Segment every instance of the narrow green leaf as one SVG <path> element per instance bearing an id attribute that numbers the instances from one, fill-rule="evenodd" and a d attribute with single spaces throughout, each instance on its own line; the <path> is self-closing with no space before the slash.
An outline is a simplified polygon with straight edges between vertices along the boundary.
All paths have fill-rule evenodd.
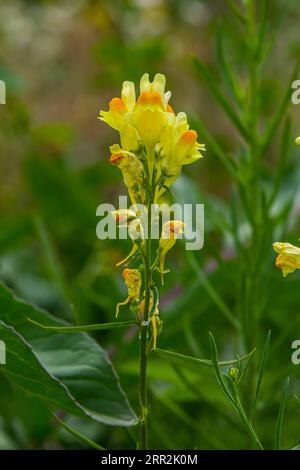
<path id="1" fill-rule="evenodd" d="M 241 402 L 238 396 L 236 398 L 236 403 L 239 414 L 248 432 L 250 437 L 254 440 L 260 450 L 264 450 L 262 445 L 250 421 L 245 412 Z"/>
<path id="2" fill-rule="evenodd" d="M 282 176 L 285 169 L 287 160 L 289 153 L 289 149 L 291 141 L 291 120 L 292 119 L 288 118 L 285 123 L 282 136 L 280 152 L 277 164 L 276 165 L 276 171 L 274 180 L 273 189 L 268 205 L 269 209 L 271 207 L 276 197 L 282 182 Z"/>
<path id="3" fill-rule="evenodd" d="M 281 450 L 282 448 L 282 440 L 283 426 L 284 416 L 287 398 L 289 386 L 289 379 L 288 377 L 283 386 L 282 394 L 280 404 L 279 410 L 276 427 L 275 434 L 275 450 Z"/>
<path id="4" fill-rule="evenodd" d="M 206 83 L 216 100 L 222 107 L 230 119 L 239 131 L 246 141 L 250 141 L 250 137 L 249 133 L 247 129 L 244 125 L 241 119 L 234 109 L 231 103 L 228 101 L 226 96 L 222 93 L 220 85 L 216 80 L 213 73 L 207 66 L 203 64 L 199 58 L 193 57 L 193 62 L 197 71 L 201 77 Z"/>
<path id="5" fill-rule="evenodd" d="M 232 12 L 242 25 L 245 25 L 246 23 L 246 18 L 238 7 L 236 1 L 237 0 L 227 0 L 228 5 Z"/>
<path id="6" fill-rule="evenodd" d="M 45 325 L 35 321 L 28 317 L 28 321 L 36 326 L 45 330 L 60 333 L 76 333 L 93 331 L 104 330 L 115 329 L 138 324 L 136 321 L 130 321 L 120 322 L 106 323 L 86 325 L 74 326 L 53 326 Z"/>
<path id="7" fill-rule="evenodd" d="M 270 121 L 266 128 L 263 140 L 261 146 L 260 151 L 260 155 L 264 155 L 270 144 L 278 128 L 288 106 L 289 106 L 292 92 L 291 89 L 291 83 L 297 78 L 299 68 L 299 64 L 297 64 L 294 70 L 290 80 L 288 84 L 286 92 L 283 96 L 281 103 L 277 107 L 277 111 L 274 116 Z"/>
<path id="8" fill-rule="evenodd" d="M 59 424 L 71 434 L 84 444 L 98 450 L 107 450 L 95 442 L 77 431 L 59 418 L 56 414 L 50 411 L 51 414 Z"/>
<path id="9" fill-rule="evenodd" d="M 239 329 L 239 321 L 235 318 L 230 310 L 218 294 L 207 278 L 203 273 L 201 269 L 197 264 L 194 254 L 187 254 L 187 258 L 190 265 L 194 271 L 202 285 L 206 291 L 220 311 L 224 316 L 231 324 L 233 326 L 237 329 Z"/>
<path id="10" fill-rule="evenodd" d="M 54 283 L 58 289 L 62 299 L 66 313 L 68 314 L 68 318 L 73 318 L 73 316 L 76 321 L 76 312 L 71 310 L 70 305 L 74 303 L 72 297 L 68 284 L 66 280 L 63 268 L 60 262 L 55 249 L 54 245 L 48 232 L 41 216 L 37 214 L 33 217 L 33 222 L 37 236 L 43 248 L 43 253 L 45 257 L 47 268 L 52 279 Z"/>
<path id="11" fill-rule="evenodd" d="M 224 43 L 223 30 L 221 25 L 218 25 L 216 32 L 216 52 L 220 69 L 222 73 L 223 78 L 226 83 L 229 92 L 235 102 L 237 106 L 241 106 L 242 91 L 241 90 L 239 84 L 233 71 L 229 63 L 228 58 L 224 49 Z"/>
<path id="12" fill-rule="evenodd" d="M 226 154 L 216 139 L 207 129 L 203 122 L 198 118 L 194 118 L 195 124 L 198 129 L 202 139 L 206 144 L 208 149 L 211 149 L 214 153 L 220 160 L 224 166 L 230 174 L 235 180 L 240 181 L 241 179 L 237 167 L 235 160 L 228 154 Z"/>
<path id="13" fill-rule="evenodd" d="M 203 366 L 214 367 L 213 360 L 203 359 L 197 358 L 185 355 L 162 349 L 157 348 L 151 353 L 186 365 L 197 366 L 201 365 Z M 252 357 L 255 352 L 254 348 L 250 353 L 238 359 L 234 359 L 226 361 L 219 361 L 219 367 L 234 365 L 241 361 L 246 360 Z"/>
<path id="14" fill-rule="evenodd" d="M 267 0 L 260 0 L 259 5 L 259 20 L 258 39 L 257 44 L 256 57 L 259 62 L 262 57 L 262 52 L 266 37 L 268 26 L 269 13 L 268 9 Z"/>
<path id="15" fill-rule="evenodd" d="M 234 399 L 229 391 L 225 381 L 222 375 L 219 364 L 217 347 L 212 333 L 210 332 L 209 331 L 209 336 L 211 348 L 212 362 L 214 367 L 217 380 L 218 383 L 225 396 L 229 402 L 236 411 L 238 411 L 236 404 Z"/>
<path id="16" fill-rule="evenodd" d="M 267 336 L 262 356 L 260 364 L 257 382 L 256 389 L 249 416 L 250 421 L 252 421 L 259 394 L 261 388 L 262 382 L 264 375 L 266 364 L 268 356 L 269 349 L 271 337 L 271 331 L 269 331 L 267 335 Z"/>
<path id="17" fill-rule="evenodd" d="M 234 409 L 236 411 L 237 411 L 249 434 L 253 439 L 256 443 L 259 448 L 263 449 L 259 439 L 256 434 L 244 410 L 237 393 L 233 396 L 230 392 L 221 372 L 219 365 L 217 347 L 212 333 L 209 331 L 209 336 L 210 340 L 211 348 L 212 359 L 214 366 L 216 377 L 221 389 L 228 401 Z"/>

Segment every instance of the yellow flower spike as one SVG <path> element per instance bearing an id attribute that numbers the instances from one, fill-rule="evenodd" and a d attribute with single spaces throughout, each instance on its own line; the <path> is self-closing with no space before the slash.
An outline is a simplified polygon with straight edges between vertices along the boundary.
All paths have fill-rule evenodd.
<path id="1" fill-rule="evenodd" d="M 143 165 L 134 153 L 128 151 L 122 150 L 120 146 L 116 144 L 110 147 L 111 154 L 110 160 L 113 165 L 117 166 L 121 169 L 123 177 L 124 182 L 127 188 L 133 204 L 136 204 L 136 200 L 134 192 L 134 187 L 137 183 L 141 187 L 143 183 Z"/>
<path id="2" fill-rule="evenodd" d="M 278 255 L 276 259 L 276 267 L 282 270 L 284 278 L 291 273 L 293 273 L 296 269 L 300 269 L 300 248 L 297 247 L 289 243 L 275 242 L 273 244 L 273 248 Z"/>
<path id="3" fill-rule="evenodd" d="M 296 145 L 300 145 L 300 137 L 297 137 L 295 140 Z"/>
<path id="4" fill-rule="evenodd" d="M 177 239 L 184 231 L 185 224 L 181 221 L 175 220 L 173 221 L 168 221 L 163 224 L 162 235 L 159 241 L 159 263 L 161 278 L 161 282 L 163 286 L 164 282 L 163 277 L 164 271 L 164 267 L 165 259 L 166 255 L 171 248 L 175 245 Z"/>
<path id="5" fill-rule="evenodd" d="M 122 274 L 124 281 L 128 291 L 128 296 L 125 301 L 117 304 L 116 309 L 116 319 L 118 316 L 120 307 L 128 304 L 134 301 L 138 302 L 140 293 L 141 285 L 141 275 L 138 269 L 133 269 L 125 268 Z"/>

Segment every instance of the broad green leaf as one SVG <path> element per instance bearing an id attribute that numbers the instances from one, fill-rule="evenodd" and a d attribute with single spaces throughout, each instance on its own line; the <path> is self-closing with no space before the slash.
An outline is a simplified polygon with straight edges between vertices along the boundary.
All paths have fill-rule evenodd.
<path id="1" fill-rule="evenodd" d="M 55 378 L 49 374 L 40 362 L 30 346 L 14 328 L 5 324 L 0 319 L 0 334 L 1 340 L 5 343 L 7 355 L 6 364 L 1 366 L 1 371 L 8 379 L 16 384 L 23 389 L 42 399 L 44 399 L 54 405 L 72 413 L 78 413 L 77 406 L 74 400 L 70 395 L 65 387 Z"/>
<path id="2" fill-rule="evenodd" d="M 3 372 L 8 376 L 10 380 L 16 382 L 32 394 L 38 396 L 45 401 L 79 416 L 86 416 L 101 422 L 112 425 L 129 426 L 137 423 L 137 418 L 131 409 L 121 388 L 116 374 L 104 350 L 91 337 L 84 333 L 77 333 L 70 335 L 46 331 L 34 325 L 28 321 L 28 317 L 39 323 L 46 323 L 52 326 L 62 326 L 59 322 L 46 312 L 38 309 L 29 303 L 19 300 L 4 286 L 0 283 L 0 318 L 5 325 L 13 328 L 20 337 L 17 344 L 21 344 L 20 339 L 23 341 L 23 352 L 19 353 L 13 348 L 9 348 L 7 352 L 7 363 L 3 368 Z M 14 372 L 16 358 L 17 353 L 19 360 L 23 359 L 23 367 L 19 369 L 21 380 Z M 37 364 L 40 364 L 40 377 L 31 376 L 33 364 L 35 367 L 35 374 L 39 373 Z M 55 380 L 55 390 L 50 390 L 48 381 Z M 24 359 L 25 350 L 24 345 L 27 345 L 28 358 Z"/>

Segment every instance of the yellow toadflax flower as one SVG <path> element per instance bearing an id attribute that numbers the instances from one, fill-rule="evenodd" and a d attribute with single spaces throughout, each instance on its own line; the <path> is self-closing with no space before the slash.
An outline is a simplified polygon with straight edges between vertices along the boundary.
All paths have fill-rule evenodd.
<path id="1" fill-rule="evenodd" d="M 169 120 L 172 120 L 174 113 L 172 109 L 168 104 L 168 101 L 171 95 L 170 92 L 165 93 L 165 88 L 166 80 L 164 75 L 160 74 L 156 74 L 152 83 L 149 80 L 149 74 L 144 74 L 141 79 L 140 84 L 140 93 L 133 111 L 130 117 L 130 121 L 137 131 L 140 139 L 145 145 L 149 156 L 153 155 L 154 146 L 160 141 L 161 135 Z"/>
<path id="2" fill-rule="evenodd" d="M 185 225 L 182 221 L 175 220 L 173 221 L 168 221 L 163 224 L 162 233 L 159 243 L 158 253 L 159 255 L 159 266 L 161 277 L 161 281 L 164 285 L 163 279 L 165 258 L 168 252 L 175 244 L 178 237 L 183 233 Z"/>
<path id="3" fill-rule="evenodd" d="M 139 302 L 139 298 L 141 286 L 141 275 L 139 271 L 140 270 L 125 268 L 122 275 L 126 286 L 128 291 L 128 296 L 125 301 L 117 304 L 116 311 L 116 317 L 118 317 L 119 311 L 120 306 L 123 306 L 133 302 Z"/>
<path id="4" fill-rule="evenodd" d="M 123 149 L 133 151 L 138 149 L 140 141 L 145 144 L 148 152 L 152 152 L 154 147 L 159 140 L 162 130 L 168 123 L 169 116 L 173 115 L 173 109 L 168 105 L 168 101 L 171 95 L 170 92 L 165 93 L 165 76 L 161 74 L 156 74 L 154 78 L 153 82 L 149 82 L 149 74 L 144 74 L 141 79 L 140 84 L 140 95 L 136 101 L 134 82 L 125 81 L 122 87 L 121 98 L 113 98 L 109 104 L 109 111 L 100 111 L 100 119 L 105 122 L 120 133 L 121 143 Z"/>
<path id="5" fill-rule="evenodd" d="M 164 187 L 170 187 L 180 174 L 183 165 L 192 163 L 203 157 L 200 151 L 205 151 L 205 145 L 201 144 L 197 142 L 197 134 L 195 130 L 190 130 L 187 121 L 186 113 L 180 112 L 169 126 L 164 129 L 161 138 L 161 142 L 158 148 L 161 159 L 161 172 L 164 179 Z"/>
<path id="6" fill-rule="evenodd" d="M 141 163 L 141 157 L 144 148 L 147 161 L 147 171 L 151 182 L 154 168 L 156 173 L 155 177 L 158 184 L 155 200 L 175 181 L 181 172 L 182 166 L 194 162 L 202 157 L 201 151 L 205 151 L 205 146 L 197 142 L 197 134 L 195 130 L 190 130 L 185 113 L 179 112 L 177 117 L 169 103 L 171 92 L 165 92 L 166 79 L 164 75 L 159 73 L 155 75 L 153 82 L 149 81 L 149 76 L 146 72 L 140 80 L 140 93 L 137 99 L 133 82 L 123 82 L 121 97 L 114 98 L 109 102 L 109 111 L 101 111 L 99 118 L 118 131 L 120 135 L 121 146 L 112 146 L 110 150 L 113 154 L 111 158 L 112 163 L 117 164 L 122 170 L 125 183 L 130 190 L 130 194 L 135 201 L 133 188 L 136 181 L 135 175 L 140 176 L 143 168 L 136 163 Z M 122 160 L 118 159 L 122 154 Z"/>
<path id="7" fill-rule="evenodd" d="M 275 242 L 273 245 L 274 251 L 279 254 L 276 259 L 276 267 L 282 270 L 284 278 L 290 273 L 293 273 L 296 269 L 300 269 L 300 248 L 288 243 L 279 242 Z"/>
<path id="8" fill-rule="evenodd" d="M 123 83 L 122 92 L 122 98 L 115 97 L 109 103 L 109 111 L 100 111 L 99 119 L 105 122 L 120 133 L 121 144 L 124 150 L 136 150 L 139 146 L 138 140 L 139 138 L 136 130 L 127 120 L 128 113 L 132 111 L 135 105 L 135 93 L 134 84 L 127 81 Z"/>

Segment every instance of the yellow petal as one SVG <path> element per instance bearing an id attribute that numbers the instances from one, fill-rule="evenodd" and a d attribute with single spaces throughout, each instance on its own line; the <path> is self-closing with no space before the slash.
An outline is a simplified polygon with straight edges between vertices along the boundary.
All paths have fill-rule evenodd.
<path id="1" fill-rule="evenodd" d="M 132 111 L 135 105 L 136 99 L 134 82 L 126 81 L 123 83 L 122 90 L 122 94 L 121 92 L 122 99 L 126 106 L 129 111 Z"/>

